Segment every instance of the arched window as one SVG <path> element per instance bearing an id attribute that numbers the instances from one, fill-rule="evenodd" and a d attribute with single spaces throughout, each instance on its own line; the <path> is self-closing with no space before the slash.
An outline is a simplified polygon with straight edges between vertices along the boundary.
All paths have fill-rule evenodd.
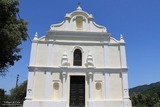
<path id="1" fill-rule="evenodd" d="M 82 30 L 82 25 L 83 27 L 82 21 L 83 23 L 83 18 L 79 16 L 76 18 L 76 29 L 78 30 Z"/>
<path id="2" fill-rule="evenodd" d="M 74 57 L 73 55 L 74 59 L 73 65 L 76 66 L 82 66 L 82 54 L 80 49 L 76 49 L 74 52 Z"/>

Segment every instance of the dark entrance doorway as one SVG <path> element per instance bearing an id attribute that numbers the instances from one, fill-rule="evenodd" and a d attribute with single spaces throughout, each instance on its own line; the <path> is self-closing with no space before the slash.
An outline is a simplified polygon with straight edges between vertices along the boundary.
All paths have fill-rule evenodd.
<path id="1" fill-rule="evenodd" d="M 70 79 L 70 107 L 85 107 L 85 76 L 71 76 Z"/>

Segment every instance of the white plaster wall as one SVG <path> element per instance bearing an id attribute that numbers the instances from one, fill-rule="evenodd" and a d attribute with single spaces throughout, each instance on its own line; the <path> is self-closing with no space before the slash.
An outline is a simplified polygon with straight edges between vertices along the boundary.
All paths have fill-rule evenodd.
<path id="1" fill-rule="evenodd" d="M 59 66 L 57 67 L 61 66 L 61 61 L 63 53 L 66 51 L 67 55 L 68 55 L 68 59 L 69 61 L 68 62 L 70 62 L 71 59 L 70 58 L 69 54 L 71 49 L 71 47 L 66 45 L 56 45 L 55 43 L 54 47 L 54 51 L 53 56 L 54 60 L 53 58 L 53 66 Z"/>
<path id="2" fill-rule="evenodd" d="M 87 19 L 83 24 L 84 24 L 83 27 L 84 32 L 85 31 L 89 31 L 89 24 Z"/>
<path id="3" fill-rule="evenodd" d="M 109 67 L 118 68 L 120 67 L 120 58 L 119 47 L 117 46 L 109 46 L 109 60 L 108 58 L 109 62 Z"/>
<path id="4" fill-rule="evenodd" d="M 93 59 L 93 63 L 96 68 L 100 68 L 104 67 L 104 53 L 103 46 L 84 46 L 84 49 L 86 53 L 85 61 L 86 61 L 88 53 L 88 51 L 90 51 L 92 55 Z"/>
<path id="5" fill-rule="evenodd" d="M 45 98 L 45 79 L 46 79 L 45 77 L 46 75 L 44 71 L 43 72 L 41 71 L 39 72 L 35 72 L 35 78 L 34 76 L 35 81 L 33 91 L 33 100 L 44 100 Z M 60 100 L 62 93 L 61 94 L 62 90 L 62 85 L 61 80 L 62 82 L 60 75 L 60 73 L 58 72 L 55 72 L 51 73 L 51 81 L 48 81 L 51 83 L 47 83 L 51 85 L 48 87 L 51 88 L 51 92 L 49 98 L 52 98 L 50 99 L 57 101 L 55 100 Z M 59 88 L 58 90 L 54 88 L 53 84 L 55 83 L 58 83 L 59 84 Z"/>
<path id="6" fill-rule="evenodd" d="M 92 87 L 93 91 L 93 100 L 101 100 L 105 98 L 104 94 L 105 96 L 104 83 L 104 77 L 103 73 L 94 73 L 93 80 L 93 89 Z M 97 89 L 96 87 L 96 83 L 100 83 L 101 85 L 101 89 Z"/>
<path id="7" fill-rule="evenodd" d="M 84 46 L 77 45 L 83 49 L 84 53 L 82 53 L 82 67 L 86 67 L 86 60 L 88 55 L 88 51 L 90 51 L 92 55 L 93 59 L 93 61 L 94 65 L 98 68 L 104 67 L 103 51 L 103 47 L 101 46 L 86 46 L 82 45 Z M 65 51 L 67 52 L 68 56 L 68 62 L 70 63 L 70 67 L 74 66 L 73 65 L 73 48 L 76 46 L 66 45 L 57 45 L 55 44 L 53 48 L 54 48 L 53 59 L 54 57 L 53 62 L 53 66 L 61 66 L 61 59 L 64 52 Z"/>
<path id="8" fill-rule="evenodd" d="M 122 99 L 122 81 L 121 74 L 119 73 L 110 73 L 110 87 L 111 95 L 111 99 Z"/>
<path id="9" fill-rule="evenodd" d="M 34 86 L 33 91 L 33 100 L 44 100 L 45 98 L 45 72 L 35 72 L 34 80 L 34 84 L 33 88 Z"/>
<path id="10" fill-rule="evenodd" d="M 47 44 L 44 44 L 38 43 L 37 50 L 36 64 L 38 66 L 46 66 L 47 62 L 48 52 L 48 48 Z"/>
<path id="11" fill-rule="evenodd" d="M 103 68 L 104 66 L 104 51 L 103 46 L 95 46 L 79 45 L 74 45 L 76 46 L 68 45 L 64 45 L 54 44 L 53 48 L 52 46 L 53 54 L 52 52 L 53 57 L 51 59 L 51 66 L 57 67 L 61 66 L 61 59 L 64 52 L 65 51 L 67 52 L 68 56 L 68 62 L 70 63 L 70 67 L 74 66 L 73 65 L 73 54 L 72 52 L 74 47 L 78 46 L 82 48 L 84 52 L 82 58 L 83 56 L 82 62 L 83 60 L 82 67 L 86 67 L 86 61 L 88 53 L 88 51 L 90 51 L 92 55 L 93 59 L 94 66 L 98 68 Z M 48 52 L 48 45 L 46 44 L 39 43 L 37 48 L 37 52 L 36 65 L 39 66 L 46 66 L 47 62 Z M 119 50 L 118 46 L 109 46 L 109 60 L 109 67 L 113 67 L 116 68 L 120 67 L 120 57 Z"/>
<path id="12" fill-rule="evenodd" d="M 52 80 L 51 78 L 52 82 L 51 80 L 52 84 L 52 88 L 51 86 L 52 91 L 51 96 L 52 100 L 60 100 L 62 95 L 62 81 L 61 83 L 62 79 L 61 76 L 59 72 L 52 72 L 51 75 Z M 58 83 L 59 84 L 59 88 L 57 89 L 54 88 L 54 83 Z"/>
<path id="13" fill-rule="evenodd" d="M 73 23 L 69 22 L 67 28 L 68 31 L 70 31 L 74 29 L 74 27 Z"/>
<path id="14" fill-rule="evenodd" d="M 99 45 L 98 46 L 94 45 L 88 45 L 87 47 L 87 44 L 80 45 L 76 45 L 58 44 L 54 44 L 52 47 L 53 53 L 50 53 L 54 56 L 52 57 L 51 58 L 51 66 L 56 67 L 62 66 L 61 65 L 61 59 L 64 52 L 65 51 L 67 52 L 68 56 L 68 62 L 71 64 L 68 66 L 72 67 L 73 65 L 73 48 L 77 46 L 81 47 L 82 48 L 84 52 L 82 58 L 83 56 L 82 63 L 82 67 L 86 67 L 86 61 L 88 53 L 88 51 L 90 51 L 92 55 L 93 59 L 93 63 L 96 68 L 103 68 L 104 66 L 104 50 L 103 46 Z M 119 68 L 120 66 L 120 59 L 119 46 L 109 46 L 108 51 L 109 59 L 107 59 L 109 63 L 109 67 L 114 68 Z M 48 49 L 48 45 L 43 43 L 38 43 L 37 50 L 36 65 L 39 66 L 47 66 L 46 63 L 47 65 Z M 82 40 L 78 41 L 81 42 L 82 42 Z M 85 41 L 88 42 L 90 41 Z M 77 40 L 76 42 L 78 42 Z"/>
<path id="15" fill-rule="evenodd" d="M 53 72 L 51 73 L 52 77 L 52 80 L 55 81 L 61 81 L 60 72 Z"/>

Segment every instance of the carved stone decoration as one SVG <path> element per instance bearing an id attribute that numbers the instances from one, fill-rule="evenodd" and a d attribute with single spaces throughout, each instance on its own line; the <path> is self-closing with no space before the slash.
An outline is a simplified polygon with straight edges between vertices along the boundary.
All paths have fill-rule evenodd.
<path id="1" fill-rule="evenodd" d="M 38 40 L 38 33 L 36 32 L 34 36 L 34 39 L 32 40 Z"/>
<path id="2" fill-rule="evenodd" d="M 62 66 L 69 66 L 68 59 L 68 57 L 66 52 L 66 50 L 63 54 L 61 62 Z"/>
<path id="3" fill-rule="evenodd" d="M 125 43 L 124 38 L 123 40 L 123 35 L 121 33 L 120 37 L 120 41 L 121 43 Z"/>
<path id="4" fill-rule="evenodd" d="M 59 89 L 59 83 L 55 82 L 53 85 L 54 89 L 57 90 Z"/>
<path id="5" fill-rule="evenodd" d="M 87 66 L 90 67 L 94 67 L 93 60 L 93 58 L 91 52 L 89 50 L 87 58 Z"/>
<path id="6" fill-rule="evenodd" d="M 102 87 L 100 82 L 97 82 L 95 87 L 96 87 L 97 90 L 100 90 L 101 88 Z"/>

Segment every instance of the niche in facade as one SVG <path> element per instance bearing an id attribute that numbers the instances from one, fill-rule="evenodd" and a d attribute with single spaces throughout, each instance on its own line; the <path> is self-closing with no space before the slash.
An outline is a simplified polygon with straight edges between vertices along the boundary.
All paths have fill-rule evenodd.
<path id="1" fill-rule="evenodd" d="M 81 16 L 77 16 L 76 19 L 76 29 L 78 30 L 82 30 L 83 22 L 83 18 Z"/>
<path id="2" fill-rule="evenodd" d="M 96 83 L 96 89 L 99 90 L 101 89 L 101 83 L 97 82 L 99 83 Z"/>
<path id="3" fill-rule="evenodd" d="M 58 84 L 57 82 L 53 84 L 54 89 L 57 90 L 59 89 L 59 82 Z"/>

